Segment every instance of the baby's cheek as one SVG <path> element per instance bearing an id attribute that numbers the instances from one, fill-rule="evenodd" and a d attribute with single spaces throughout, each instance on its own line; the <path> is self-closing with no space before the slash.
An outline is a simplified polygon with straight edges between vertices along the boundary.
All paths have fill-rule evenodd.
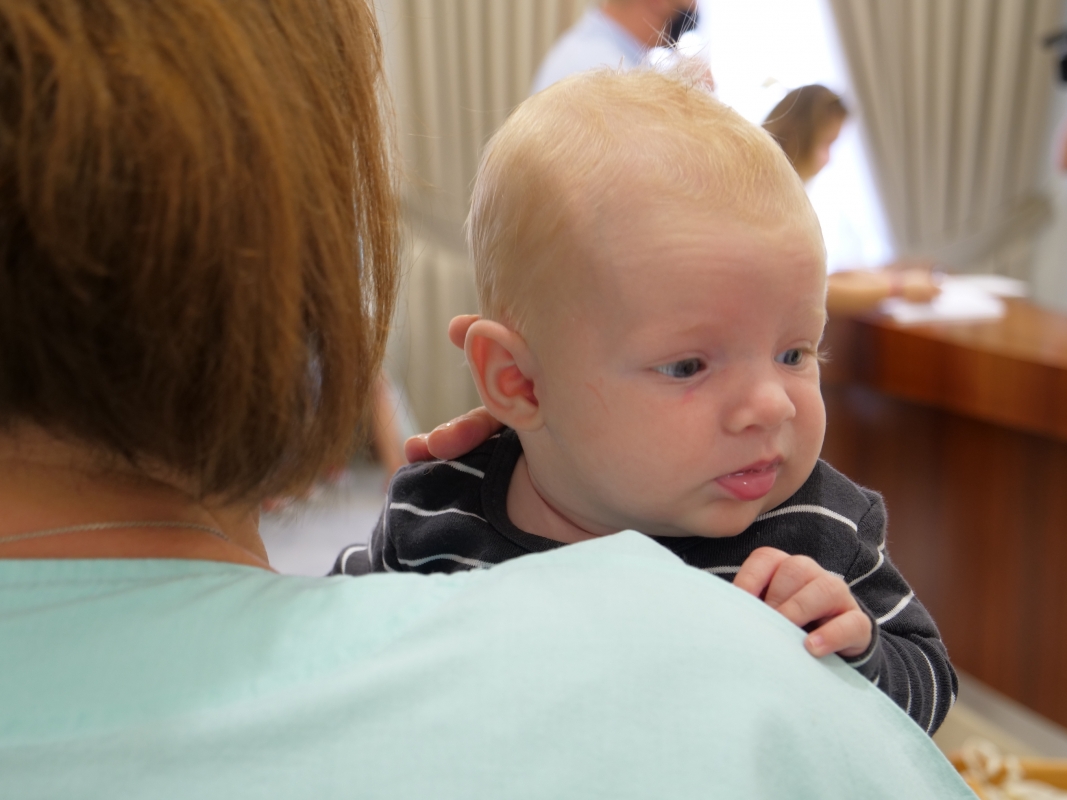
<path id="1" fill-rule="evenodd" d="M 597 435 L 609 424 L 613 415 L 608 400 L 609 394 L 600 380 L 581 380 L 567 381 L 564 376 L 545 377 L 539 397 L 541 412 L 548 426 L 566 436 L 578 440 Z"/>
<path id="2" fill-rule="evenodd" d="M 817 384 L 806 392 L 806 401 L 804 409 L 798 409 L 798 420 L 803 429 L 804 436 L 811 442 L 817 454 L 821 447 L 825 433 L 826 421 L 825 407 L 819 386 Z"/>

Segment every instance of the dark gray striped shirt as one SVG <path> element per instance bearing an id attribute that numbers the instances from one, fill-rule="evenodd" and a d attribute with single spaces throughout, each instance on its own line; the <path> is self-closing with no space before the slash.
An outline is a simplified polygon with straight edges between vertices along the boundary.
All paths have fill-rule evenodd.
<path id="1" fill-rule="evenodd" d="M 845 660 L 885 692 L 931 735 L 940 725 L 955 700 L 957 681 L 934 622 L 886 554 L 886 511 L 880 495 L 859 486 L 820 460 L 804 485 L 782 505 L 761 515 L 747 530 L 732 538 L 660 537 L 656 540 L 692 566 L 731 581 L 746 557 L 759 546 L 771 546 L 789 553 L 809 556 L 827 570 L 844 577 L 861 607 L 874 621 L 871 647 L 860 656 Z M 369 545 L 346 548 L 338 558 L 332 574 L 360 575 L 370 571 L 448 572 L 489 567 L 509 559 L 562 546 L 557 542 L 518 529 L 507 516 L 506 501 L 509 482 L 522 449 L 517 436 L 508 429 L 456 461 L 423 462 L 403 468 L 391 482 L 385 507 Z"/>

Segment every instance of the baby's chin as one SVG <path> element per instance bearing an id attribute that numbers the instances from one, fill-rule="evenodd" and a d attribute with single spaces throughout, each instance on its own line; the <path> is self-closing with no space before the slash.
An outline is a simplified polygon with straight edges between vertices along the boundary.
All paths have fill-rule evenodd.
<path id="1" fill-rule="evenodd" d="M 668 518 L 653 519 L 653 515 L 639 522 L 635 521 L 631 527 L 657 537 L 679 538 L 683 537 L 726 538 L 739 535 L 752 525 L 759 515 L 779 505 L 792 495 L 794 490 L 780 499 L 777 492 L 758 501 L 747 502 L 729 499 L 716 500 L 692 509 L 686 513 Z"/>
<path id="2" fill-rule="evenodd" d="M 727 538 L 739 535 L 751 526 L 760 515 L 781 505 L 797 492 L 811 470 L 806 473 L 796 470 L 783 470 L 777 483 L 767 495 L 754 500 L 725 497 L 718 491 L 712 496 L 701 490 L 676 496 L 674 503 L 650 502 L 651 498 L 644 498 L 646 504 L 641 504 L 641 498 L 628 498 L 631 502 L 626 509 L 621 508 L 622 502 L 614 507 L 614 513 L 607 511 L 599 522 L 600 526 L 609 530 L 636 530 L 655 537 L 672 538 L 694 537 L 707 538 Z M 604 505 L 601 510 L 606 511 L 608 507 Z"/>
<path id="3" fill-rule="evenodd" d="M 690 518 L 669 520 L 635 522 L 629 527 L 655 537 L 670 538 L 698 537 L 703 538 L 728 538 L 740 534 L 753 524 L 757 516 L 763 511 L 759 507 L 750 509 L 731 509 L 731 513 L 717 514 L 711 513 L 697 514 Z"/>
<path id="4" fill-rule="evenodd" d="M 754 522 L 754 518 L 748 524 L 727 526 L 696 526 L 689 528 L 674 528 L 662 530 L 650 535 L 662 538 L 685 538 L 689 537 L 708 538 L 729 538 L 741 534 Z"/>

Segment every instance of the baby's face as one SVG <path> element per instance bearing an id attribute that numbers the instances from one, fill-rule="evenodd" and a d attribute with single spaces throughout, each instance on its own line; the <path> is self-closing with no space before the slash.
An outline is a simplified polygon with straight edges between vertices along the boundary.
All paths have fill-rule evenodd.
<path id="1" fill-rule="evenodd" d="M 528 335 L 539 368 L 536 390 L 545 426 L 534 435 L 522 437 L 536 485 L 547 500 L 577 524 L 596 534 L 631 528 L 653 535 L 722 537 L 741 533 L 759 514 L 782 503 L 799 488 L 812 471 L 821 448 L 825 425 L 816 355 L 825 320 L 825 277 L 820 244 L 793 226 L 752 228 L 713 214 L 631 215 L 605 234 L 601 258 L 561 293 L 565 298 Z"/>

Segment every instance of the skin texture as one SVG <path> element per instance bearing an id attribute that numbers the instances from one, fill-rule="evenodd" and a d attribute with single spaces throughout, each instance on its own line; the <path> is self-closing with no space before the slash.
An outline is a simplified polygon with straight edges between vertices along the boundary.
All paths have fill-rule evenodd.
<path id="1" fill-rule="evenodd" d="M 488 413 L 518 431 L 524 450 L 508 490 L 508 515 L 522 529 L 567 543 L 630 529 L 661 536 L 734 536 L 793 494 L 810 474 L 821 447 L 825 424 L 816 353 L 824 322 L 825 277 L 820 244 L 796 225 L 756 228 L 725 217 L 670 209 L 650 210 L 635 202 L 604 215 L 612 221 L 599 262 L 557 272 L 551 301 L 536 304 L 524 336 L 494 320 L 456 318 L 450 332 L 454 343 L 463 335 L 467 357 Z M 859 655 L 870 643 L 871 626 L 842 580 L 810 560 L 766 548 L 754 554 L 741 569 L 739 587 L 761 597 L 797 625 L 815 627 L 806 645 L 813 654 Z M 492 424 L 479 410 L 420 441 L 410 452 L 489 434 Z M 774 484 L 759 498 L 740 498 L 718 479 L 758 464 L 772 465 Z"/>
<path id="2" fill-rule="evenodd" d="M 102 466 L 100 453 L 92 448 L 60 439 L 34 426 L 16 426 L 0 436 L 0 506 L 6 510 L 0 525 L 0 537 L 87 523 L 126 521 L 177 521 L 204 525 L 223 531 L 229 542 L 199 529 L 122 528 L 80 532 L 12 542 L 0 542 L 0 558 L 186 558 L 228 562 L 269 569 L 266 552 L 258 532 L 258 508 L 253 504 L 240 504 L 220 498 L 197 498 L 190 483 L 167 469 L 148 465 L 141 471 L 120 462 Z"/>

